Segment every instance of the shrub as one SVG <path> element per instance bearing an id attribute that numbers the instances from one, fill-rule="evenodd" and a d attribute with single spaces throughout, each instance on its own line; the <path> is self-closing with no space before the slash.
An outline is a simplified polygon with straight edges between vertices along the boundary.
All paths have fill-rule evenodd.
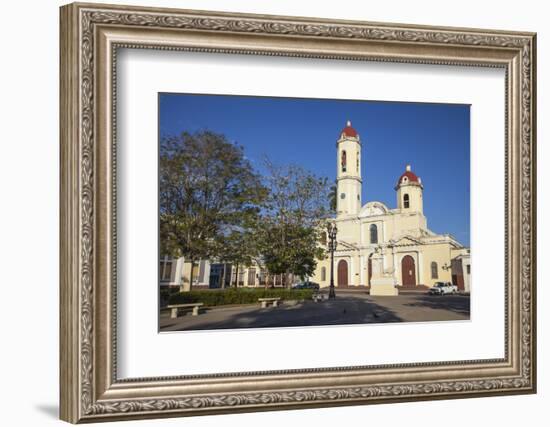
<path id="1" fill-rule="evenodd" d="M 206 290 L 192 290 L 188 292 L 183 292 L 170 295 L 168 305 L 201 302 L 206 306 L 214 306 L 236 304 L 253 304 L 258 302 L 258 298 L 281 298 L 281 300 L 300 300 L 311 299 L 313 293 L 313 289 L 294 289 L 272 288 L 265 289 L 263 288 L 230 288 L 226 289 Z"/>
<path id="2" fill-rule="evenodd" d="M 165 287 L 161 287 L 160 292 L 161 299 L 162 298 L 167 298 L 172 295 L 180 292 L 180 287 L 178 286 L 169 286 Z"/>

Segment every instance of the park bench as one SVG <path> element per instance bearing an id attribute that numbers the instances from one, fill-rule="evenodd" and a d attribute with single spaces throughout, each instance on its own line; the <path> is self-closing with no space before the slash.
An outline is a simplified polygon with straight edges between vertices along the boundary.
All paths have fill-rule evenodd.
<path id="1" fill-rule="evenodd" d="M 271 304 L 272 302 L 273 307 L 277 307 L 280 300 L 279 296 L 275 298 L 258 298 L 258 301 L 261 302 L 261 306 L 262 308 L 266 308 L 270 302 Z"/>
<path id="2" fill-rule="evenodd" d="M 199 313 L 199 308 L 203 306 L 205 304 L 198 302 L 200 303 L 191 303 L 172 305 L 168 305 L 167 308 L 171 309 L 171 318 L 177 318 L 179 309 L 188 308 L 192 308 L 192 315 L 196 317 Z"/>

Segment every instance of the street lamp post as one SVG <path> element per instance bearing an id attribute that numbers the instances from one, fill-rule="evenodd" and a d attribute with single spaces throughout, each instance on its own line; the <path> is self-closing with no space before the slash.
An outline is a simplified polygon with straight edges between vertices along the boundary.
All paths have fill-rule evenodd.
<path id="1" fill-rule="evenodd" d="M 336 295 L 335 296 L 334 275 L 334 251 L 336 250 L 337 244 L 336 238 L 337 232 L 337 226 L 333 223 L 328 223 L 327 227 L 328 243 L 328 248 L 331 254 L 330 278 L 329 295 L 329 299 L 334 299 Z"/>

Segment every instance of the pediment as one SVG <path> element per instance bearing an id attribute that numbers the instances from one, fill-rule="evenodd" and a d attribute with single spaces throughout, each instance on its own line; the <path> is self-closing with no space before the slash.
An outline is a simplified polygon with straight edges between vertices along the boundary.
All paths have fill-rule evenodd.
<path id="1" fill-rule="evenodd" d="M 415 245 L 422 244 L 421 240 L 415 237 L 409 235 L 405 235 L 393 240 L 392 243 L 397 246 Z"/>
<path id="2" fill-rule="evenodd" d="M 356 250 L 359 248 L 355 245 L 344 241 L 337 241 L 338 245 L 337 250 L 341 251 L 344 250 Z"/>
<path id="3" fill-rule="evenodd" d="M 383 215 L 388 214 L 389 210 L 383 203 L 375 201 L 368 203 L 364 205 L 359 214 L 360 218 Z"/>

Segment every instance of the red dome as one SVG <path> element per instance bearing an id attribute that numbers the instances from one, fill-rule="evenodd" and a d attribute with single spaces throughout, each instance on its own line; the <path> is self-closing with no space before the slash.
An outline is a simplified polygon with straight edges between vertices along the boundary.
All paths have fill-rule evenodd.
<path id="1" fill-rule="evenodd" d="M 349 137 L 357 137 L 358 135 L 357 131 L 352 127 L 351 128 L 351 123 L 348 119 L 346 126 L 342 131 L 341 133 Z"/>
<path id="2" fill-rule="evenodd" d="M 402 182 L 403 184 L 403 178 L 406 177 L 408 182 L 417 183 L 417 184 L 421 184 L 421 182 L 418 176 L 410 170 L 410 165 L 407 165 L 406 170 L 399 178 L 397 182 L 397 186 L 399 186 Z"/>

